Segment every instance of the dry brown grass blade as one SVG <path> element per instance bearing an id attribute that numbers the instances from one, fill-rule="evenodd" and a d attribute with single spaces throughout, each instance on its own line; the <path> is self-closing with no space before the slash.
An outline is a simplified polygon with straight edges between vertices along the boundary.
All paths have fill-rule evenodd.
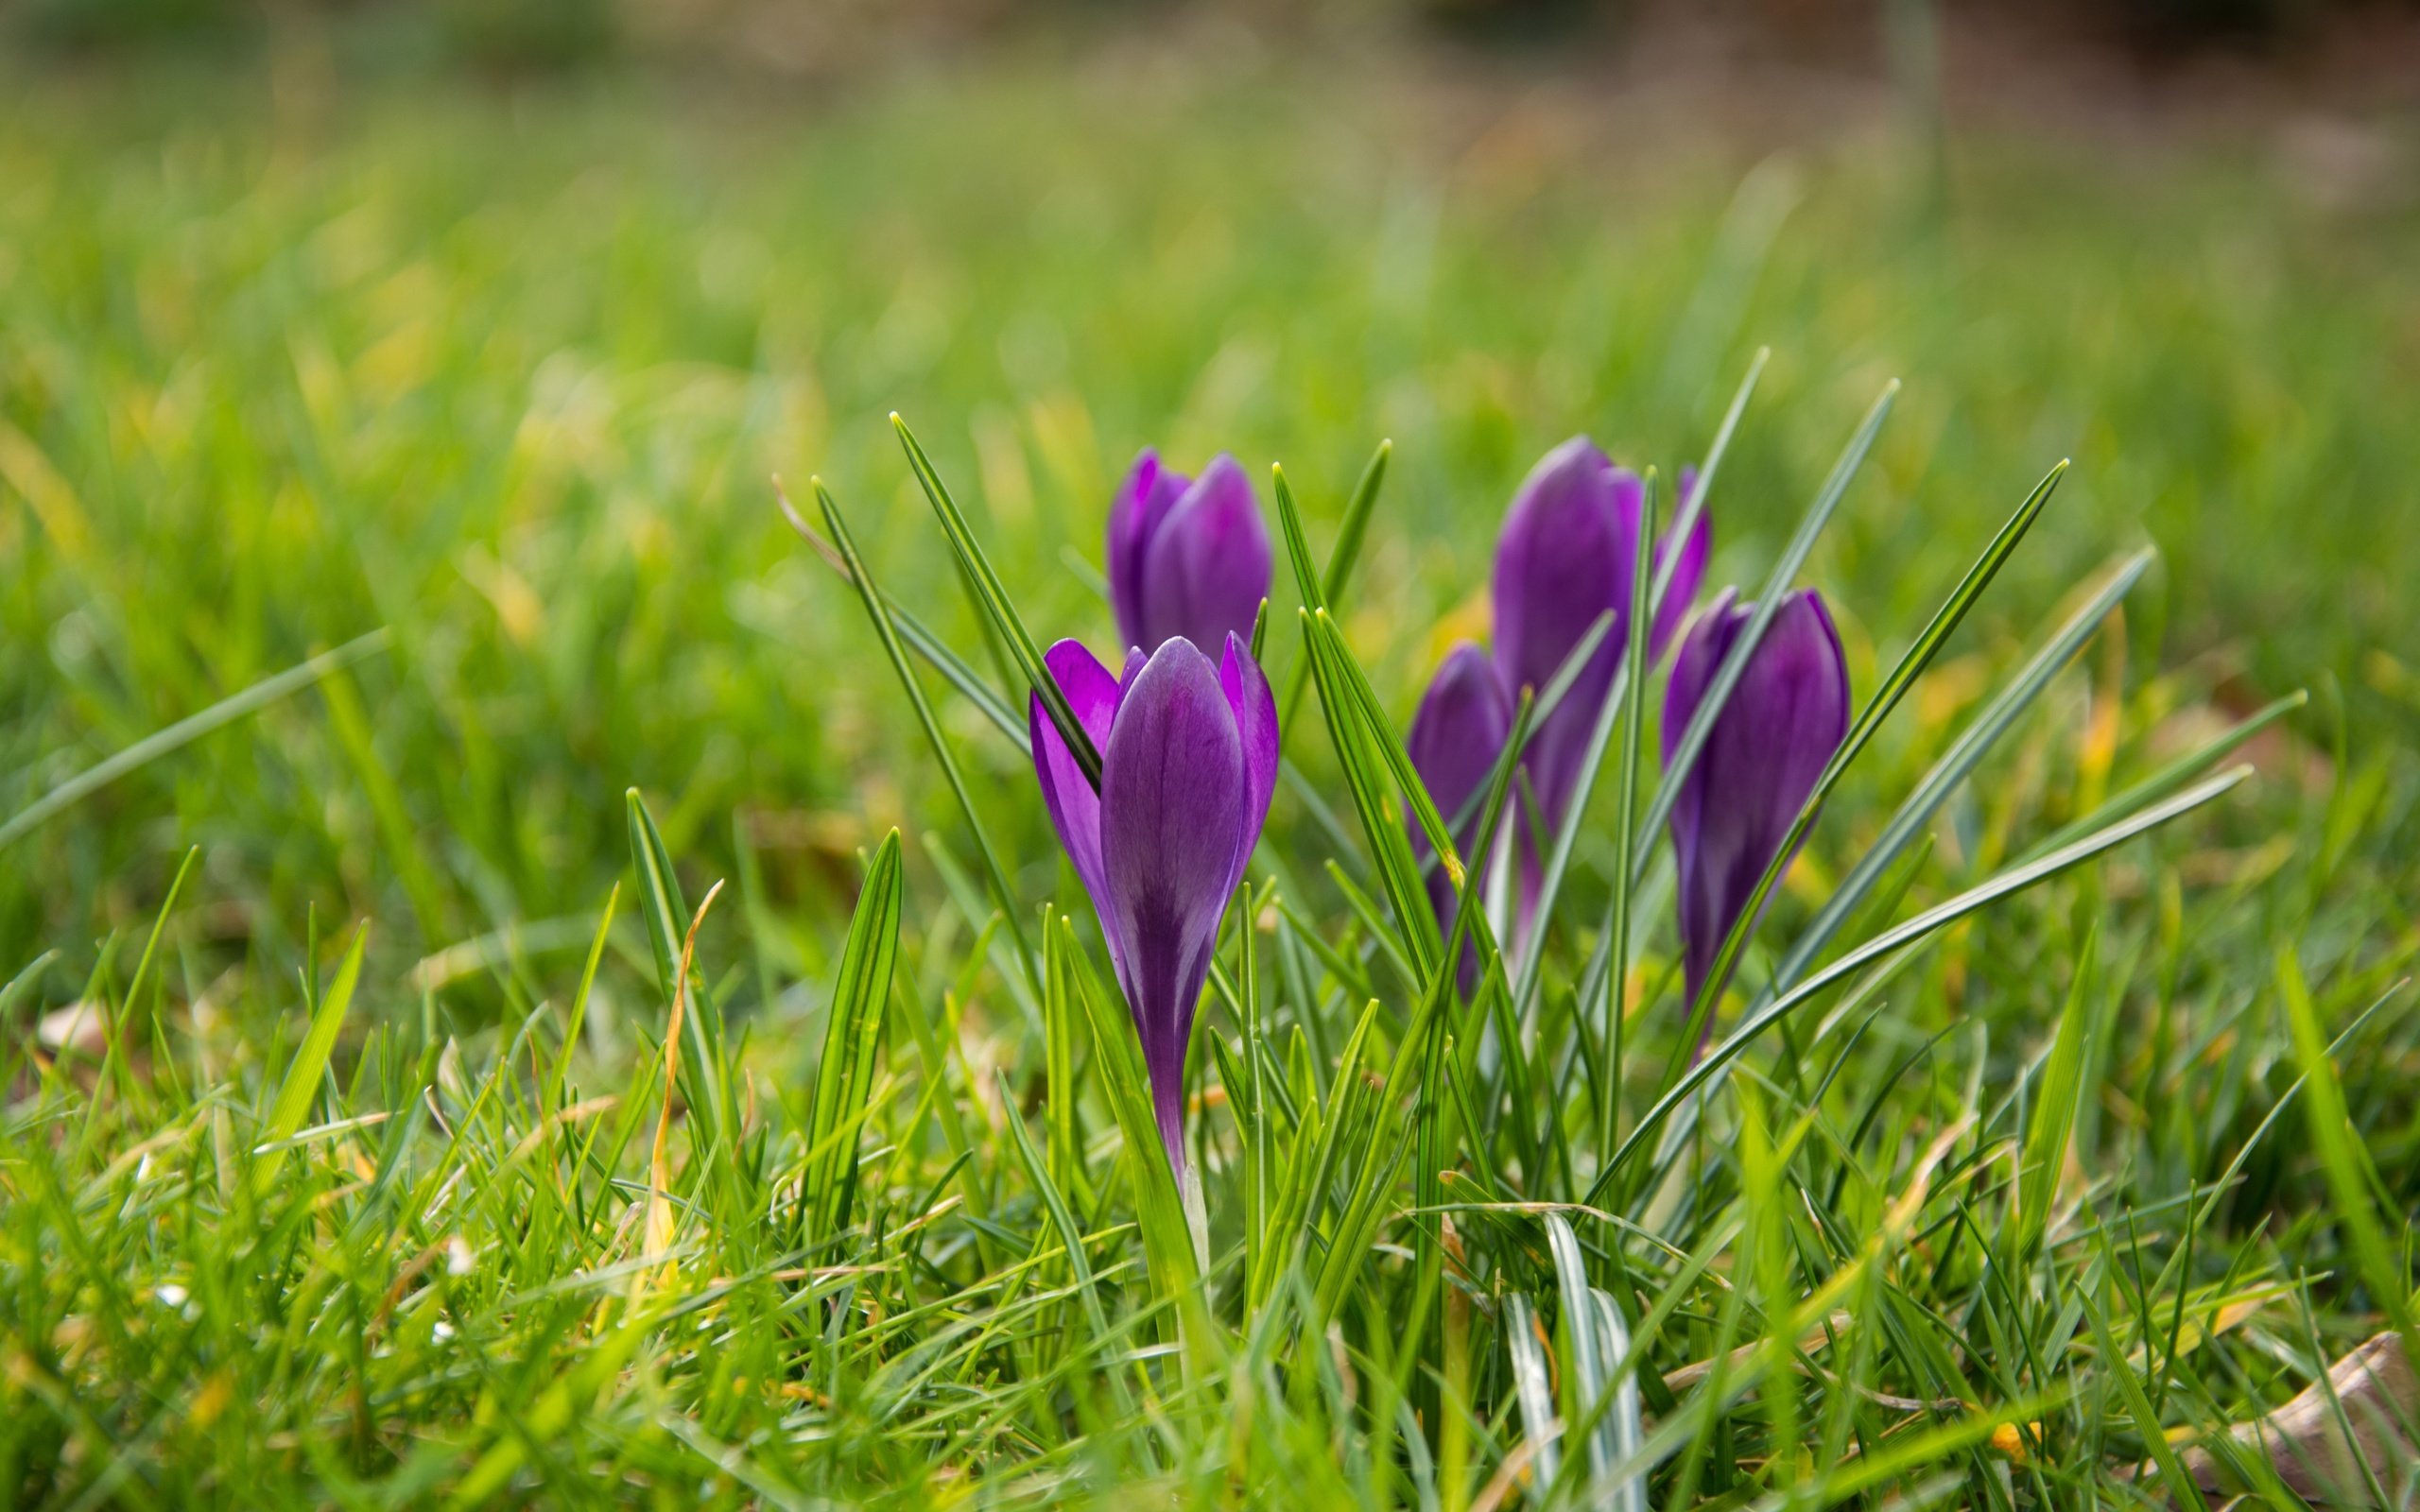
<path id="1" fill-rule="evenodd" d="M 664 1096 L 653 1142 L 650 1165 L 650 1193 L 643 1253 L 648 1260 L 663 1259 L 663 1278 L 669 1281 L 676 1268 L 670 1255 L 677 1221 L 669 1194 L 668 1138 L 677 1089 L 679 1056 L 697 934 L 724 884 L 717 879 L 701 901 L 685 934 L 676 979 L 670 1016 L 665 1041 Z"/>

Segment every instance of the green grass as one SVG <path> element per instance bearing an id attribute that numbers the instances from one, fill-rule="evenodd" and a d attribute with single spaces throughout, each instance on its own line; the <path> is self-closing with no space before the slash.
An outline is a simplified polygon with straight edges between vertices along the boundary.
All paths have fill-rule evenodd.
<path id="1" fill-rule="evenodd" d="M 1549 90 L 1466 124 L 1418 87 L 1293 70 L 995 61 L 787 102 L 615 78 L 512 94 L 334 81 L 300 60 L 260 76 L 61 75 L 0 95 L 0 1497 L 35 1505 L 1064 1502 L 1409 1505 L 1781 1503 L 2119 1504 L 2174 1469 L 2158 1434 L 2247 1418 L 2411 1311 L 2420 1025 L 2399 983 L 2420 945 L 2420 215 L 2312 209 L 2250 140 L 2088 149 L 1961 137 L 1936 196 L 1887 143 L 1753 166 L 1682 131 L 1644 144 Z M 1838 610 L 1860 701 L 1875 695 L 2043 473 L 2071 456 L 2055 497 L 1842 780 L 1724 1007 L 1703 1103 L 1675 1088 L 1685 1023 L 1661 869 L 1632 883 L 1616 843 L 1621 727 L 1574 847 L 1521 1050 L 1495 1058 L 1412 962 L 1460 958 L 1388 910 L 1395 797 L 1357 679 L 1398 730 L 1446 642 L 1482 627 L 1485 558 L 1509 490 L 1538 453 L 1582 428 L 1636 465 L 1700 458 L 1756 348 L 1772 349 L 1715 490 L 1715 582 L 1761 583 L 1885 381 L 1906 386 L 1802 572 Z M 1013 744 L 918 660 L 953 788 L 856 594 L 780 518 L 770 473 L 817 524 L 820 476 L 876 582 L 1014 708 L 1023 693 L 885 416 L 906 415 L 1034 637 L 1109 634 L 1093 577 L 1110 486 L 1136 446 L 1285 463 L 1316 570 L 1379 439 L 1392 459 L 1287 747 L 1303 777 L 1279 800 L 1192 1059 L 1209 1229 L 1203 1275 L 1164 1184 L 1096 932 Z M 1857 948 L 2101 827 L 2125 793 L 2281 696 L 2312 695 L 2244 747 L 2257 773 L 2210 804 L 1902 947 Z M 1616 1037 L 1590 964 L 1618 903 L 1633 945 Z M 106 1047 L 41 1053 L 38 1020 L 95 1004 Z M 1268 639 L 1281 693 L 1305 648 L 1283 563 Z M 670 1103 L 663 1043 L 678 996 L 684 1024 Z M 2024 669 L 2066 625 L 2078 653 Z"/>

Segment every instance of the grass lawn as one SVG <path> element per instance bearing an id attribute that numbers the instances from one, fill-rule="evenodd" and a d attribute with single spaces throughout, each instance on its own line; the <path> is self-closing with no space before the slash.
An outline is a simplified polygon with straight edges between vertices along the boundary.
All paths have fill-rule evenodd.
<path id="1" fill-rule="evenodd" d="M 2411 1322 L 2420 1150 L 2420 1018 L 2401 984 L 2420 945 L 2420 209 L 2313 195 L 2253 129 L 2227 140 L 1952 138 L 1940 163 L 1869 131 L 1772 157 L 1598 110 L 1578 85 L 1431 87 L 1136 54 L 959 62 L 804 100 L 616 77 L 508 91 L 345 79 L 302 58 L 214 80 L 165 68 L 11 76 L 0 97 L 0 1500 L 40 1506 L 980 1503 L 1376 1505 L 2114 1504 L 2195 1475 L 2180 1441 L 2286 1401 L 2362 1340 Z M 1487 558 L 1511 490 L 1539 455 L 1582 430 L 1634 467 L 1702 461 L 1759 348 L 1771 350 L 1714 488 L 1711 586 L 1762 584 L 1886 384 L 1905 385 L 1795 579 L 1826 593 L 1862 709 L 2040 479 L 2073 459 L 2038 521 L 1846 772 L 1736 978 L 1693 1097 L 1665 846 L 1625 867 L 1614 773 L 1633 739 L 1655 787 L 1654 720 L 1619 725 L 1539 953 L 1468 1006 L 1431 1003 L 1441 943 L 1388 902 L 1400 802 L 1359 706 L 1303 696 L 1275 806 L 1189 1058 L 1206 1244 L 1198 1256 L 1133 1098 L 1125 1008 L 1018 742 L 921 661 L 922 726 L 856 593 L 784 524 L 769 478 L 828 485 L 879 585 L 1014 713 L 1025 693 L 886 417 L 910 422 L 1035 637 L 1112 638 L 1098 580 L 1110 493 L 1137 448 L 1285 469 L 1322 564 L 1375 446 L 1393 447 L 1337 613 L 1341 646 L 1398 731 L 1450 643 L 1487 632 Z M 1283 553 L 1266 641 L 1282 699 L 1305 656 Z M 1636 918 L 1627 970 L 1594 972 L 1616 902 Z M 877 1037 L 871 1062 L 824 1054 L 834 1028 Z M 2048 846 L 2077 863 L 2019 889 Z"/>

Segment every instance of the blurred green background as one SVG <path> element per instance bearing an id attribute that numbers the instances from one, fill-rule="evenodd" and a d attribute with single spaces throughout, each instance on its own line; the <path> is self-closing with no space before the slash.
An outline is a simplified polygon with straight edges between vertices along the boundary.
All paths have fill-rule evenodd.
<path id="1" fill-rule="evenodd" d="M 2165 562 L 2132 606 L 2123 656 L 2176 675 L 2172 698 L 2238 713 L 2299 685 L 2318 694 L 2290 739 L 2261 747 L 2283 812 L 2348 759 L 2378 778 L 2358 850 L 2407 900 L 2420 845 L 2411 749 L 2420 699 L 2420 151 L 2410 8 L 2140 3 L 2046 23 L 2015 9 L 1768 4 L 1699 18 L 1650 7 L 1369 4 L 1293 15 L 1219 5 L 602 8 L 580 0 L 265 8 L 208 0 L 32 0 L 0 18 L 0 816 L 132 742 L 324 648 L 388 626 L 384 651 L 114 782 L 0 852 L 0 970 L 147 922 L 184 846 L 200 845 L 211 938 L 290 959 L 308 908 L 379 919 L 381 949 L 408 958 L 503 926 L 585 916 L 626 864 L 622 789 L 645 789 L 675 851 L 747 877 L 760 967 L 814 969 L 862 846 L 888 825 L 957 822 L 855 603 L 778 519 L 769 476 L 830 481 L 891 593 L 970 647 L 977 632 L 884 416 L 906 414 L 970 507 L 1040 633 L 1108 634 L 1091 573 L 1111 487 L 1136 448 L 1286 463 L 1322 532 L 1379 438 L 1396 452 L 1350 632 L 1404 716 L 1448 638 L 1482 629 L 1486 553 L 1511 489 L 1547 446 L 1584 430 L 1634 466 L 1694 458 L 1755 349 L 1774 353 L 1717 500 L 1715 583 L 1758 577 L 1865 407 L 1890 377 L 1907 385 L 1879 449 L 1809 569 L 1840 606 L 1863 689 L 2026 490 L 2063 455 L 2076 468 L 1959 650 L 2000 664 L 2112 554 L 2152 541 Z M 1039 897 L 1057 861 L 1016 755 L 959 707 L 947 714 Z M 1915 718 L 1937 731 L 1982 684 L 1952 664 Z"/>

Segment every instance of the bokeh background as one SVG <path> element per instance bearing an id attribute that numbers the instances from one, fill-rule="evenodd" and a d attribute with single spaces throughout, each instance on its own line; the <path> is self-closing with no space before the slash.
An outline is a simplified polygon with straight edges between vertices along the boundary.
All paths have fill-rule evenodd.
<path id="1" fill-rule="evenodd" d="M 892 593 L 977 655 L 981 635 L 884 417 L 903 412 L 959 490 L 1039 630 L 1106 637 L 1095 576 L 1110 489 L 1137 447 L 1288 465 L 1320 535 L 1380 438 L 1395 460 L 1348 631 L 1401 717 L 1451 638 L 1484 632 L 1485 561 L 1504 502 L 1536 455 L 1579 430 L 1637 467 L 1697 457 L 1755 350 L 1773 352 L 1718 498 L 1715 581 L 1754 582 L 1885 381 L 1905 382 L 1890 428 L 1808 570 L 1840 607 L 1861 688 L 2046 469 L 2075 459 L 2057 502 L 1910 717 L 1925 749 L 2105 561 L 2148 541 L 2164 558 L 2064 707 L 2085 721 L 2096 689 L 2175 709 L 2174 742 L 2300 686 L 2312 704 L 2258 750 L 2272 797 L 2211 833 L 2213 878 L 2249 885 L 2301 842 L 2386 901 L 2346 927 L 2410 931 L 2420 644 L 2420 6 L 2294 0 L 2131 0 L 2111 6 L 1768 0 L 1708 7 L 1581 0 L 1368 0 L 1340 4 L 489 0 L 12 0 L 0 17 L 0 811 L 312 654 L 386 627 L 377 654 L 110 784 L 0 854 L 0 971 L 145 927 L 186 846 L 199 845 L 211 940 L 287 960 L 309 917 L 378 919 L 380 950 L 406 962 L 508 931 L 510 954 L 578 950 L 626 856 L 623 789 L 645 791 L 676 853 L 744 885 L 717 954 L 764 989 L 821 965 L 865 845 L 890 824 L 946 832 L 956 818 L 854 601 L 776 515 L 770 477 L 828 480 Z M 1015 755 L 959 706 L 946 715 L 1040 897 L 1058 863 Z M 2072 756 L 2037 745 L 2001 764 L 2004 796 Z"/>

